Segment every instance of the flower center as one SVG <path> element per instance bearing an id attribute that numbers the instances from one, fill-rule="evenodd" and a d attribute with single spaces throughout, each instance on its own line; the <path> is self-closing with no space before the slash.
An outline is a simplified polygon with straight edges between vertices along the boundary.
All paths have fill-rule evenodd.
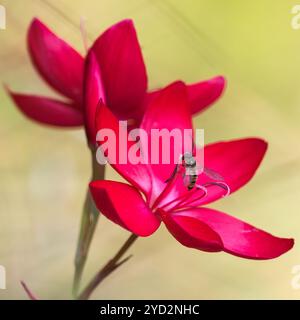
<path id="1" fill-rule="evenodd" d="M 169 180 L 161 193 L 154 202 L 151 209 L 155 212 L 156 210 L 161 209 L 165 211 L 176 211 L 181 210 L 186 208 L 197 207 L 201 205 L 204 198 L 208 196 L 212 187 L 216 187 L 224 190 L 226 193 L 221 196 L 226 198 L 230 193 L 230 188 L 228 184 L 224 181 L 210 181 L 203 184 L 197 183 L 199 176 L 196 177 L 197 180 L 191 189 L 190 185 L 184 186 L 182 175 L 179 170 Z"/>

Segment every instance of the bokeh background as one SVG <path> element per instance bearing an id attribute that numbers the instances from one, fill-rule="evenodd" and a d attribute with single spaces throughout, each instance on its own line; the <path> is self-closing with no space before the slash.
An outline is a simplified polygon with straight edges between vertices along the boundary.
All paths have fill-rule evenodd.
<path id="1" fill-rule="evenodd" d="M 185 248 L 173 239 L 163 227 L 152 237 L 138 240 L 131 250 L 135 257 L 116 272 L 95 291 L 93 299 L 169 298 L 214 299 L 300 299 L 300 291 L 291 286 L 293 266 L 300 264 L 300 214 L 299 210 L 300 192 L 300 85 L 299 81 L 300 63 L 300 31 L 291 28 L 291 10 L 297 1 L 249 0 L 245 1 L 197 0 L 52 0 L 9 0 L 1 2 L 7 9 L 7 30 L 0 30 L 0 80 L 15 89 L 27 92 L 53 93 L 38 77 L 30 63 L 25 44 L 26 32 L 31 19 L 36 16 L 43 20 L 49 27 L 76 47 L 80 52 L 84 52 L 78 25 L 81 17 L 85 17 L 87 30 L 92 39 L 110 25 L 124 18 L 134 18 L 147 66 L 151 88 L 162 86 L 177 78 L 190 82 L 222 74 L 228 79 L 226 94 L 213 107 L 195 119 L 196 126 L 206 130 L 206 142 L 250 136 L 261 136 L 270 142 L 269 151 L 255 178 L 239 192 L 213 205 L 217 208 L 250 222 L 279 236 L 296 238 L 294 250 L 276 260 L 268 261 L 245 260 L 221 253 L 209 254 Z M 90 161 L 83 131 L 54 130 L 33 123 L 23 117 L 8 98 L 2 88 L 0 91 L 0 263 L 7 269 L 7 290 L 0 290 L 0 299 L 27 299 L 19 283 L 23 278 L 39 297 L 47 299 L 70 299 L 74 253 L 83 199 L 90 172 Z M 86 282 L 127 238 L 127 233 L 102 217 L 96 233 L 84 278 Z M 113 170 L 108 170 L 108 178 L 117 178 Z"/>

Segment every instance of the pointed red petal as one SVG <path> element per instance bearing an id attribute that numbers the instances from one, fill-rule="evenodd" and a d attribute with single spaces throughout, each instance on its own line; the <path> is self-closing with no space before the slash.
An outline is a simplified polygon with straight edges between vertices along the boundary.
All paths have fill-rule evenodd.
<path id="1" fill-rule="evenodd" d="M 148 133 L 149 140 L 148 144 L 149 150 L 149 159 L 154 160 L 158 155 L 157 164 L 154 164 L 154 161 L 151 162 L 151 169 L 153 173 L 153 188 L 154 196 L 158 196 L 166 186 L 165 181 L 170 178 L 180 157 L 184 152 L 184 130 L 190 130 L 192 139 L 192 121 L 186 88 L 185 84 L 178 81 L 161 90 L 153 100 L 148 105 L 140 127 Z M 179 132 L 179 140 L 175 139 L 171 137 L 169 146 L 161 142 L 165 139 L 160 139 L 160 143 L 155 144 L 154 138 L 150 141 L 152 130 L 162 131 L 166 133 L 166 139 L 168 134 Z M 170 156 L 169 161 L 163 161 L 163 157 L 168 153 Z M 151 149 L 151 143 L 157 150 Z M 169 199 L 176 195 L 169 194 Z M 177 194 L 177 188 L 172 190 Z"/>
<path id="2" fill-rule="evenodd" d="M 205 146 L 204 153 L 204 166 L 215 171 L 224 178 L 224 182 L 230 187 L 230 193 L 234 192 L 246 184 L 254 175 L 264 157 L 267 148 L 267 144 L 264 140 L 257 138 L 247 138 L 243 139 L 215 143 Z M 217 186 L 211 186 L 207 188 L 209 194 L 204 198 L 192 205 L 197 206 L 210 203 L 220 198 L 226 194 L 225 190 Z M 203 174 L 201 174 L 197 182 L 199 184 L 205 184 L 215 180 Z"/>
<path id="3" fill-rule="evenodd" d="M 92 48 L 98 60 L 105 89 L 107 104 L 120 119 L 140 118 L 143 113 L 143 102 L 147 87 L 147 77 L 142 55 L 133 23 L 131 20 L 124 20 L 112 26 L 97 39 Z"/>
<path id="4" fill-rule="evenodd" d="M 28 45 L 33 64 L 34 64 L 39 72 L 46 81 L 56 90 L 67 97 L 76 101 L 77 105 L 81 107 L 82 99 L 83 73 L 84 67 L 84 60 L 81 55 L 62 39 L 57 36 L 50 30 L 39 20 L 35 18 L 32 22 L 28 32 Z"/>
<path id="5" fill-rule="evenodd" d="M 237 256 L 250 259 L 273 259 L 287 252 L 293 247 L 294 239 L 278 238 L 262 230 L 256 228 L 236 218 L 216 210 L 205 208 L 200 209 L 193 209 L 176 213 L 173 219 L 191 219 L 194 221 L 195 225 L 190 224 L 189 232 L 192 234 L 196 231 L 197 226 L 195 221 L 206 224 L 211 229 L 218 234 L 224 246 L 224 251 Z"/>
<path id="6" fill-rule="evenodd" d="M 133 187 L 127 184 L 111 181 L 105 181 L 94 181 L 90 183 L 90 189 L 94 200 L 99 210 L 109 219 L 139 236 L 148 236 L 155 232 L 160 225 L 160 221 L 152 212 L 147 205 L 138 191 Z"/>
<path id="7" fill-rule="evenodd" d="M 192 115 L 197 115 L 197 113 L 201 112 L 219 99 L 223 92 L 226 84 L 225 78 L 221 76 L 218 76 L 211 79 L 192 84 L 186 85 L 187 89 L 190 107 Z M 161 89 L 155 91 L 149 92 L 147 95 L 144 103 L 146 108 L 149 103 L 161 92 Z"/>
<path id="8" fill-rule="evenodd" d="M 187 85 L 189 98 L 191 105 L 192 110 L 192 114 L 194 115 L 202 111 L 206 108 L 212 104 L 220 97 L 224 90 L 225 86 L 225 77 L 219 76 L 214 78 L 204 81 L 189 85 Z"/>
<path id="9" fill-rule="evenodd" d="M 209 252 L 215 252 L 223 250 L 223 245 L 221 240 L 218 234 L 211 228 L 206 224 L 197 219 L 188 216 L 171 214 L 160 211 L 163 221 L 171 234 L 182 244 L 187 247 Z"/>
<path id="10" fill-rule="evenodd" d="M 98 130 L 108 130 L 114 132 L 116 139 L 116 159 L 110 159 L 108 153 L 108 160 L 112 167 L 129 182 L 144 193 L 149 200 L 152 190 L 152 185 L 151 174 L 150 170 L 149 165 L 140 163 L 132 164 L 128 158 L 128 151 L 135 142 L 128 141 L 128 134 L 127 129 L 119 125 L 119 121 L 114 115 L 109 108 L 108 108 L 102 103 L 100 103 L 96 115 L 96 119 L 97 137 L 105 135 Z M 100 146 L 104 143 L 98 139 L 97 141 Z M 119 137 L 123 137 L 126 141 L 121 141 Z M 124 161 L 120 161 L 121 157 L 122 157 Z"/>
<path id="11" fill-rule="evenodd" d="M 80 126 L 84 124 L 82 112 L 75 108 L 70 104 L 65 103 L 52 99 L 44 97 L 38 96 L 21 94 L 10 92 L 9 93 L 16 105 L 22 113 L 32 120 L 36 121 L 40 123 L 50 125 L 62 127 L 75 127 Z"/>

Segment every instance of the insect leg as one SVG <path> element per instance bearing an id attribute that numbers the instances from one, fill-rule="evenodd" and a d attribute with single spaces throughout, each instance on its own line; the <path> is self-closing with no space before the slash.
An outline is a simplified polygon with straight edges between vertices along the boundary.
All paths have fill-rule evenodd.
<path id="1" fill-rule="evenodd" d="M 177 173 L 179 170 L 179 165 L 182 164 L 182 161 L 184 157 L 185 156 L 181 155 L 180 154 L 179 161 L 176 165 L 174 171 L 173 171 L 171 176 L 164 182 L 167 183 L 174 178 Z"/>

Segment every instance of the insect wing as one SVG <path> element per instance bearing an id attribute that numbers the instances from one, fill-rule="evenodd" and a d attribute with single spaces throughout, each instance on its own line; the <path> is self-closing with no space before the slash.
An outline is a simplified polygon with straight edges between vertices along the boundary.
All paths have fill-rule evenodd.
<path id="1" fill-rule="evenodd" d="M 204 174 L 210 178 L 214 180 L 218 180 L 223 181 L 224 179 L 220 174 L 212 169 L 205 167 L 203 169 Z"/>

